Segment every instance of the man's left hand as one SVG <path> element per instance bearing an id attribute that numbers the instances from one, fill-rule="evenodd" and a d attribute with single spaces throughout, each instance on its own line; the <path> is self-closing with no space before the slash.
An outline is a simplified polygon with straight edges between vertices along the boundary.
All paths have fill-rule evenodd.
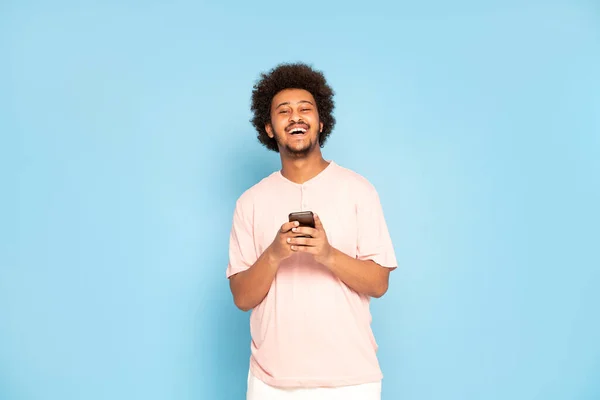
<path id="1" fill-rule="evenodd" d="M 329 244 L 326 233 L 324 229 L 321 221 L 318 215 L 314 214 L 315 228 L 307 227 L 297 227 L 292 229 L 293 233 L 299 236 L 303 235 L 307 235 L 311 237 L 298 237 L 288 238 L 288 242 L 290 245 L 292 250 L 296 252 L 305 252 L 314 255 L 316 261 L 325 265 L 327 265 L 333 253 L 333 247 Z"/>

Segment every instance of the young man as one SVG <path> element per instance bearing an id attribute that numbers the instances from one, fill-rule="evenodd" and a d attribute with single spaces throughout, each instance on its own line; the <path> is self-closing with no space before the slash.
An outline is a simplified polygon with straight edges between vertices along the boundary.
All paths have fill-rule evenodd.
<path id="1" fill-rule="evenodd" d="M 283 64 L 262 75 L 254 87 L 252 98 L 253 124 L 263 145 L 280 154 L 282 167 L 243 193 L 236 203 L 230 239 L 229 262 L 226 273 L 236 306 L 245 311 L 251 310 L 250 327 L 252 340 L 247 400 L 308 399 L 380 400 L 382 373 L 376 356 L 377 346 L 371 330 L 370 297 L 382 297 L 387 290 L 390 271 L 396 267 L 395 254 L 376 190 L 366 179 L 352 171 L 323 158 L 321 148 L 335 125 L 333 94 L 322 73 L 304 64 Z M 314 213 L 314 228 L 289 221 L 289 213 L 308 210 Z"/>

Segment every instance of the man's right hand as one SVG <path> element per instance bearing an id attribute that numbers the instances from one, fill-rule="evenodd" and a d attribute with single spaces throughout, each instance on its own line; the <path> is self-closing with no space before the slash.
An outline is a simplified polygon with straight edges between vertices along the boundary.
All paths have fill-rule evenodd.
<path id="1" fill-rule="evenodd" d="M 295 221 L 287 222 L 282 225 L 272 243 L 268 249 L 270 257 L 277 264 L 291 256 L 294 252 L 291 248 L 291 246 L 288 242 L 288 238 L 299 236 L 299 234 L 292 232 L 292 229 L 299 226 L 299 222 Z"/>
<path id="2" fill-rule="evenodd" d="M 269 290 L 277 272 L 280 263 L 294 253 L 288 239 L 302 234 L 291 231 L 300 224 L 295 221 L 293 222 L 288 222 L 282 225 L 270 246 L 263 252 L 255 263 L 248 269 L 233 275 L 230 279 L 231 290 L 233 294 L 236 306 L 242 310 L 247 311 L 257 306 L 265 297 Z"/>

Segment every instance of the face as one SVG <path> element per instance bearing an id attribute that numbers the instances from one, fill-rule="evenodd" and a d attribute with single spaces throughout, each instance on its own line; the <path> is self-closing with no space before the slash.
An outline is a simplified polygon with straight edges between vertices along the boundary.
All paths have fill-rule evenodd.
<path id="1" fill-rule="evenodd" d="M 285 89 L 277 94 L 273 99 L 271 105 L 271 121 L 265 128 L 269 136 L 277 141 L 280 152 L 285 152 L 296 157 L 303 157 L 319 146 L 319 133 L 323 130 L 323 125 L 320 121 L 316 103 L 310 92 L 302 89 Z"/>

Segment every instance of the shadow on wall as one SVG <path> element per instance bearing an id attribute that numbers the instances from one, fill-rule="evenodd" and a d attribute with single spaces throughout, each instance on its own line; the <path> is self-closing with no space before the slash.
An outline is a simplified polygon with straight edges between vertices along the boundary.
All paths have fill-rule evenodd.
<path id="1" fill-rule="evenodd" d="M 222 202 L 219 208 L 225 213 L 217 218 L 223 219 L 223 226 L 218 229 L 218 234 L 223 236 L 222 249 L 211 249 L 215 255 L 212 259 L 214 265 L 223 266 L 205 286 L 208 293 L 203 297 L 210 300 L 209 304 L 199 304 L 198 328 L 202 333 L 196 337 L 201 338 L 199 360 L 202 376 L 196 382 L 205 382 L 198 387 L 198 398 L 241 399 L 245 398 L 249 364 L 250 351 L 249 312 L 243 312 L 235 307 L 225 274 L 228 258 L 229 235 L 235 202 L 242 193 L 265 177 L 281 168 L 278 154 L 268 151 L 254 140 L 243 140 L 223 154 L 221 158 L 223 164 L 214 166 L 221 176 L 216 178 L 220 185 L 214 192 L 219 198 L 213 200 Z"/>

